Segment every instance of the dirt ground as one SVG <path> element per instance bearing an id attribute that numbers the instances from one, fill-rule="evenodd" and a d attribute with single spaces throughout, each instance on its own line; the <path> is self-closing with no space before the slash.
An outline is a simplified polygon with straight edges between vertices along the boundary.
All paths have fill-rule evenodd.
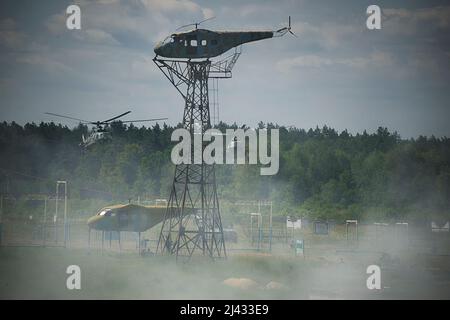
<path id="1" fill-rule="evenodd" d="M 284 254 L 233 253 L 225 260 L 214 261 L 197 257 L 188 263 L 176 262 L 173 257 L 151 256 L 143 257 L 134 252 L 124 252 L 52 247 L 17 247 L 0 247 L 0 299 L 418 299 L 450 299 L 450 257 L 445 255 L 430 255 L 411 253 L 391 254 L 355 249 L 323 250 L 319 253 L 304 257 Z M 381 290 L 369 290 L 366 285 L 367 278 L 366 269 L 371 263 L 381 267 Z M 66 286 L 67 275 L 66 270 L 69 265 L 79 265 L 81 272 L 81 290 L 69 290 Z"/>

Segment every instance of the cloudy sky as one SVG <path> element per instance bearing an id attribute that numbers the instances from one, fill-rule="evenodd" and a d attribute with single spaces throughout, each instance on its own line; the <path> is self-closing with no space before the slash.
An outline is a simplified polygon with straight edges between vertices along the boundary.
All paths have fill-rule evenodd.
<path id="1" fill-rule="evenodd" d="M 53 120 L 43 112 L 54 112 L 91 120 L 103 119 L 128 110 L 133 110 L 127 118 L 168 117 L 170 125 L 181 121 L 183 105 L 181 97 L 152 62 L 154 45 L 181 25 L 213 16 L 203 27 L 214 30 L 239 29 L 272 30 L 286 25 L 288 15 L 292 15 L 292 27 L 298 38 L 288 35 L 245 45 L 233 72 L 233 78 L 220 81 L 220 118 L 224 121 L 254 125 L 260 121 L 307 128 L 326 125 L 355 133 L 365 130 L 372 132 L 380 125 L 397 131 L 405 138 L 422 135 L 450 136 L 450 6 L 447 1 L 376 1 L 383 11 L 382 29 L 373 31 L 366 28 L 366 8 L 375 1 L 293 0 L 274 1 L 130 0 L 67 1 L 1 0 L 0 5 L 0 120 L 14 121 L 21 123 Z M 73 2 L 81 7 L 81 30 L 67 30 L 65 9 Z M 76 125 L 76 123 L 62 121 L 63 124 Z"/>

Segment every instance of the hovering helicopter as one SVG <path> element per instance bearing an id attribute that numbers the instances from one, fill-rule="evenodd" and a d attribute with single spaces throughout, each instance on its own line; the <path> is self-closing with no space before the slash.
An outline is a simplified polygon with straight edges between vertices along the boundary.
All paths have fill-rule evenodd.
<path id="1" fill-rule="evenodd" d="M 111 138 L 110 131 L 107 130 L 107 126 L 113 121 L 118 119 L 132 112 L 127 110 L 127 112 L 106 120 L 100 121 L 89 121 L 68 116 L 52 113 L 46 112 L 45 114 L 69 119 L 77 121 L 81 123 L 96 125 L 95 126 L 88 137 L 85 137 L 83 133 L 82 137 L 82 141 L 79 145 L 83 148 L 86 148 L 97 142 L 101 140 L 106 140 Z M 143 122 L 152 121 L 165 120 L 169 118 L 153 118 L 155 119 L 133 120 L 121 121 L 122 123 Z"/>
<path id="2" fill-rule="evenodd" d="M 293 35 L 296 36 L 291 30 L 291 19 L 289 15 L 288 26 L 274 31 L 212 31 L 204 29 L 198 29 L 198 25 L 213 18 L 206 19 L 197 23 L 189 24 L 181 27 L 176 30 L 193 25 L 196 29 L 185 32 L 175 33 L 167 37 L 155 46 L 154 51 L 157 55 L 168 58 L 198 59 L 199 58 L 210 58 L 218 56 L 233 48 L 245 43 L 276 37 L 280 37 L 289 32 Z"/>

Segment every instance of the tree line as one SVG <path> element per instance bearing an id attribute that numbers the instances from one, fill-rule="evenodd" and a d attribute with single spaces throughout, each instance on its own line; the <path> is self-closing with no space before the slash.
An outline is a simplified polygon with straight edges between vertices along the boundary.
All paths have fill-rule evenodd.
<path id="1" fill-rule="evenodd" d="M 352 134 L 345 130 L 340 132 L 326 126 L 308 130 L 291 127 L 287 128 L 270 123 L 259 123 L 259 128 L 280 129 L 280 168 L 278 174 L 273 176 L 260 176 L 258 165 L 217 165 L 217 174 L 219 198 L 227 204 L 239 200 L 273 200 L 275 214 L 307 216 L 311 218 L 343 220 L 349 218 L 378 221 L 406 219 L 450 219 L 450 139 L 420 136 L 414 139 L 403 139 L 396 133 L 380 127 L 376 132 Z M 71 199 L 101 198 L 111 202 L 122 202 L 128 199 L 156 197 L 167 198 L 173 178 L 174 167 L 170 160 L 170 153 L 174 143 L 170 141 L 171 133 L 176 127 L 156 124 L 151 127 L 138 127 L 117 122 L 112 123 L 110 127 L 112 139 L 94 144 L 83 152 L 78 145 L 82 134 L 88 134 L 88 128 L 81 124 L 73 128 L 53 123 L 28 123 L 24 125 L 4 122 L 0 124 L 0 193 L 19 197 L 26 194 L 54 194 L 55 180 L 68 180 Z M 229 128 L 238 128 L 238 124 L 229 125 L 221 122 L 217 127 L 221 130 Z"/>

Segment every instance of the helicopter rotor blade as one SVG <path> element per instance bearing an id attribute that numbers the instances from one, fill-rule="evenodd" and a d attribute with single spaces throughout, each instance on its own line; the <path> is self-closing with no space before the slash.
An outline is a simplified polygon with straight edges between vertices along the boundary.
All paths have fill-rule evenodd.
<path id="1" fill-rule="evenodd" d="M 93 122 L 89 121 L 76 118 L 68 116 L 61 115 L 53 113 L 45 112 L 45 114 L 55 116 L 69 119 L 82 122 L 83 123 L 88 123 L 93 124 Z"/>
<path id="2" fill-rule="evenodd" d="M 214 16 L 209 18 L 208 18 L 201 21 L 196 24 L 198 25 L 202 23 L 213 19 L 217 17 Z"/>
<path id="3" fill-rule="evenodd" d="M 123 123 L 140 122 L 159 121 L 157 120 L 166 120 L 169 118 L 156 118 L 152 119 L 148 119 L 134 120 L 120 121 Z"/>
<path id="4" fill-rule="evenodd" d="M 287 27 L 282 27 L 284 28 L 281 28 L 275 31 L 276 32 L 281 32 L 285 30 L 289 30 L 288 29 Z"/>
<path id="5" fill-rule="evenodd" d="M 181 29 L 192 25 L 197 25 L 195 23 L 191 23 L 191 24 L 184 25 L 177 28 L 176 31 Z"/>
<path id="6" fill-rule="evenodd" d="M 296 37 L 298 37 L 295 33 L 291 31 L 291 16 L 288 16 L 288 25 L 287 29 L 289 33 Z"/>
<path id="7" fill-rule="evenodd" d="M 203 21 L 187 24 L 179 27 L 175 30 L 179 30 L 186 27 L 191 26 L 195 26 L 197 30 L 197 26 L 204 22 L 211 20 L 217 17 L 214 16 L 209 18 L 202 20 Z"/>
<path id="8" fill-rule="evenodd" d="M 128 111 L 124 113 L 120 115 L 119 115 L 107 120 L 102 121 L 98 122 L 101 123 L 105 124 L 112 121 L 124 116 L 132 112 L 130 111 Z"/>

